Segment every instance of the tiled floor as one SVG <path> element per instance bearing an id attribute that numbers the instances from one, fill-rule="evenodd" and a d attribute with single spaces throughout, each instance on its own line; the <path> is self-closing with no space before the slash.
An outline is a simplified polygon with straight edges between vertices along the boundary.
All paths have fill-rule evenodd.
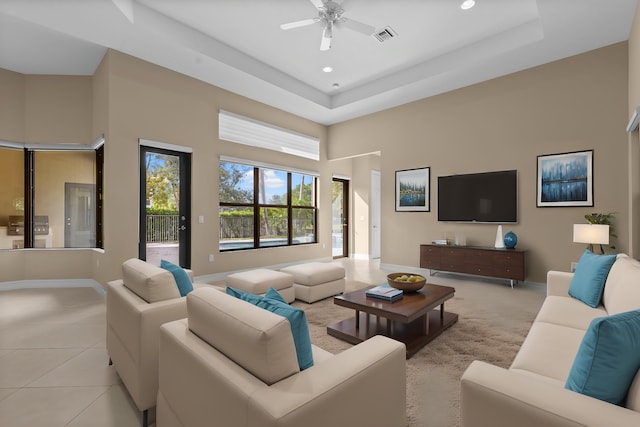
<path id="1" fill-rule="evenodd" d="M 67 288 L 45 289 L 0 290 L 0 427 L 45 426 L 137 427 L 141 425 L 141 416 L 112 366 L 108 365 L 105 337 L 106 325 L 104 292 L 91 288 Z M 500 324 L 504 324 L 503 316 L 518 316 L 523 307 L 538 307 L 543 297 L 543 288 L 523 287 L 520 292 L 515 292 L 506 285 L 478 286 L 476 282 L 438 276 L 438 283 L 456 286 L 456 294 L 471 301 L 484 301 L 491 309 L 485 320 L 490 323 L 492 316 L 500 318 Z M 370 283 L 384 283 L 387 272 L 379 268 L 379 261 L 342 259 L 335 261 L 345 267 L 347 279 Z M 152 410 L 150 418 L 155 418 Z"/>
<path id="2" fill-rule="evenodd" d="M 0 426 L 7 427 L 30 426 L 113 426 L 124 427 L 141 425 L 138 412 L 121 383 L 113 367 L 108 365 L 105 338 L 105 296 L 93 288 L 76 288 L 48 289 L 4 290 L 0 295 Z"/>
<path id="3" fill-rule="evenodd" d="M 0 290 L 0 427 L 37 426 L 137 427 L 141 425 L 140 414 L 126 391 L 113 367 L 108 365 L 105 336 L 105 294 L 92 288 L 45 289 Z M 345 259 L 337 261 L 346 267 L 348 279 L 370 282 L 383 281 L 386 273 L 380 270 L 378 261 L 357 261 Z"/>

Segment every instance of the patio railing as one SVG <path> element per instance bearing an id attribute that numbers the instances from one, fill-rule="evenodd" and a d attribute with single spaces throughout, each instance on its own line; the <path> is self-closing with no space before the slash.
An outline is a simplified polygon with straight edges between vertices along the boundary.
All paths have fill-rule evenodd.
<path id="1" fill-rule="evenodd" d="M 154 243 L 179 242 L 179 215 L 147 215 L 146 217 L 146 233 L 147 243 Z"/>
<path id="2" fill-rule="evenodd" d="M 253 227 L 254 223 L 253 217 L 241 216 L 236 217 L 220 217 L 220 229 L 219 236 L 220 240 L 240 238 L 252 238 L 254 233 Z M 300 220 L 294 219 L 292 227 L 294 236 L 299 236 L 308 234 L 309 221 L 305 220 Z M 269 234 L 279 236 L 286 236 L 287 232 L 286 225 L 270 223 Z M 264 224 L 260 224 L 260 234 L 268 234 Z"/>
<path id="3" fill-rule="evenodd" d="M 157 215 L 147 214 L 146 219 L 146 233 L 147 243 L 158 243 L 179 242 L 179 215 Z M 222 217 L 220 220 L 220 240 L 249 237 L 253 236 L 253 217 Z M 308 225 L 308 221 L 302 221 L 294 220 L 293 228 L 295 237 L 308 234 L 306 228 Z M 272 225 L 270 231 L 276 235 L 286 235 L 286 229 L 282 229 L 276 225 Z M 264 228 L 260 232 L 265 233 Z"/>

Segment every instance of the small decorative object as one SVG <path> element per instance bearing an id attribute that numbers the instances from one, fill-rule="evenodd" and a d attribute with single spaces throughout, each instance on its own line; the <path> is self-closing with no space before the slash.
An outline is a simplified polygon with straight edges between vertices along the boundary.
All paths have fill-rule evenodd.
<path id="1" fill-rule="evenodd" d="M 537 156 L 537 207 L 567 207 L 594 206 L 593 193 L 593 149 L 584 151 Z"/>
<path id="2" fill-rule="evenodd" d="M 500 249 L 506 248 L 505 247 L 503 236 L 502 227 L 502 226 L 498 225 L 495 242 L 495 248 Z"/>
<path id="3" fill-rule="evenodd" d="M 504 243 L 507 249 L 513 249 L 516 247 L 517 243 L 517 235 L 511 231 L 510 231 L 505 234 L 504 239 Z"/>
<path id="4" fill-rule="evenodd" d="M 396 171 L 395 208 L 396 211 L 419 211 L 430 212 L 430 167 Z"/>
<path id="5" fill-rule="evenodd" d="M 422 288 L 426 283 L 426 279 L 422 276 L 409 273 L 392 273 L 387 276 L 387 281 L 390 286 L 395 288 L 400 289 L 404 292 L 414 292 Z"/>

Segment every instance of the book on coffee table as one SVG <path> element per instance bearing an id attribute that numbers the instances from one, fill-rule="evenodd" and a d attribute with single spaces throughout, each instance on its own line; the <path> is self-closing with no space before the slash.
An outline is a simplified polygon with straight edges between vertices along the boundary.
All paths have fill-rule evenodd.
<path id="1" fill-rule="evenodd" d="M 401 299 L 403 295 L 403 291 L 392 287 L 387 284 L 377 286 L 367 290 L 365 293 L 366 296 L 380 299 L 391 302 Z"/>

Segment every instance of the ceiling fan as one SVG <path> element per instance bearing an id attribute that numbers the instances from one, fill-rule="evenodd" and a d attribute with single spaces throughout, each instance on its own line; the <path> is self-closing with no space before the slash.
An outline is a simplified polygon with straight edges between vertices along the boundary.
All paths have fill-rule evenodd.
<path id="1" fill-rule="evenodd" d="M 329 0 L 309 0 L 318 11 L 318 17 L 281 24 L 280 29 L 287 30 L 302 27 L 318 23 L 324 24 L 320 48 L 322 52 L 330 49 L 333 35 L 333 29 L 336 25 L 347 28 L 368 36 L 374 35 L 375 27 L 349 18 L 341 17 L 344 12 L 342 4 Z"/>

